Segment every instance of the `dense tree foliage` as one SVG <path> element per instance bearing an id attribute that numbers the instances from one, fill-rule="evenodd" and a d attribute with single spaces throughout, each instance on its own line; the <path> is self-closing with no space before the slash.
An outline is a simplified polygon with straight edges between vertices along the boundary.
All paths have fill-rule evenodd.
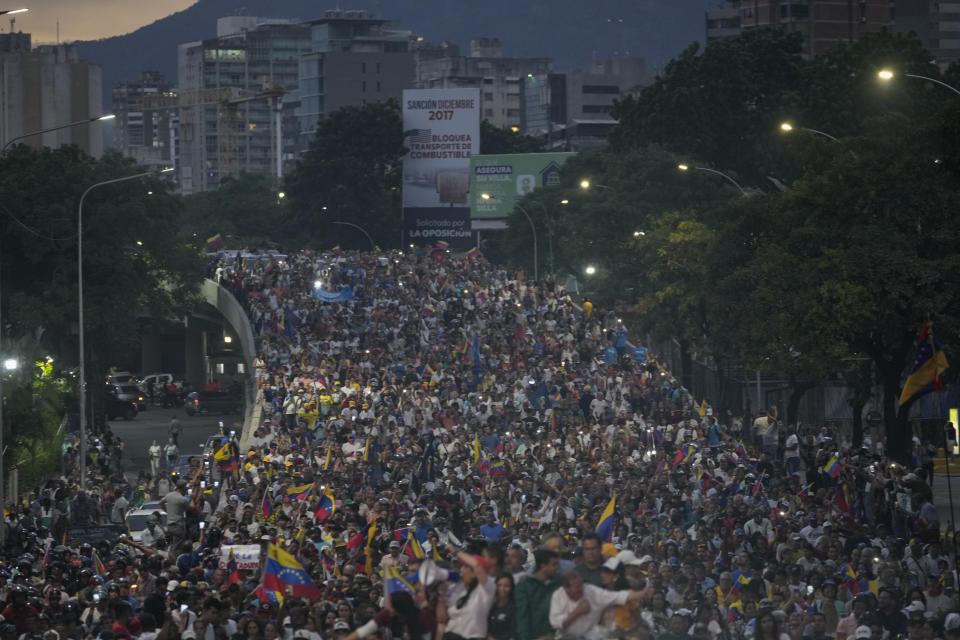
<path id="1" fill-rule="evenodd" d="M 350 106 L 339 109 L 320 121 L 314 140 L 294 171 L 287 177 L 285 187 L 288 203 L 287 233 L 292 239 L 328 246 L 335 244 L 353 248 L 369 248 L 367 241 L 358 231 L 339 225 L 331 225 L 332 221 L 348 222 L 362 226 L 380 246 L 396 246 L 401 224 L 401 159 L 404 154 L 402 120 L 399 105 L 394 99 L 360 106 Z"/>
<path id="2" fill-rule="evenodd" d="M 520 203 L 552 242 L 556 271 L 584 276 L 588 263 L 597 269 L 587 288 L 591 295 L 635 304 L 641 330 L 678 339 L 685 352 L 741 361 L 746 366 L 787 377 L 792 389 L 787 417 L 795 419 L 799 399 L 811 386 L 839 375 L 851 381 L 862 409 L 869 379 L 882 384 L 889 449 L 906 452 L 910 431 L 904 428 L 909 406 L 898 407 L 897 400 L 921 322 L 931 318 L 945 346 L 960 344 L 960 290 L 956 286 L 960 183 L 960 99 L 941 86 L 902 74 L 942 77 L 916 38 L 878 33 L 810 60 L 802 59 L 796 35 L 753 29 L 742 36 L 688 49 L 650 86 L 615 107 L 619 119 L 608 148 L 579 156 L 564 167 L 562 185 L 531 194 Z M 529 223 L 516 212 L 502 247 L 519 265 L 531 264 Z M 747 198 L 722 177 L 696 167 L 719 170 L 745 187 Z M 882 67 L 894 71 L 894 78 L 884 84 L 876 75 Z M 588 191 L 577 188 L 582 177 L 598 185 Z M 789 136 L 777 128 L 782 120 L 794 123 Z M 541 250 L 541 273 L 551 258 Z M 960 79 L 956 66 L 943 78 Z M 684 173 L 676 169 L 681 161 L 692 167 Z"/>
<path id="3" fill-rule="evenodd" d="M 20 144 L 0 159 L 0 281 L 2 285 L 2 328 L 5 341 L 30 336 L 45 353 L 76 363 L 77 290 L 77 214 L 81 195 L 90 185 L 143 171 L 130 160 L 113 154 L 96 161 L 75 148 L 34 150 Z M 178 237 L 182 208 L 168 180 L 149 176 L 91 190 L 84 203 L 84 279 L 85 319 L 89 380 L 102 380 L 108 368 L 125 355 L 138 339 L 138 313 L 161 318 L 182 315 L 195 298 L 196 285 L 203 276 L 203 259 L 199 246 L 186 243 Z"/>

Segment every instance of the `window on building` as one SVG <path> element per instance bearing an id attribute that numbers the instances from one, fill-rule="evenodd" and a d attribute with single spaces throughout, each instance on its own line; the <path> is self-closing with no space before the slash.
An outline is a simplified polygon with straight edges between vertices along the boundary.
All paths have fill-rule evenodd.
<path id="1" fill-rule="evenodd" d="M 365 93 L 367 88 L 366 81 L 364 80 L 361 85 L 361 92 Z"/>
<path id="2" fill-rule="evenodd" d="M 361 65 L 361 73 L 365 74 L 366 72 L 366 62 L 362 62 Z"/>
<path id="3" fill-rule="evenodd" d="M 620 92 L 619 87 L 615 85 L 583 85 L 582 90 L 582 94 L 605 94 L 618 95 Z"/>
<path id="4" fill-rule="evenodd" d="M 225 364 L 221 362 L 219 362 L 215 364 L 215 369 L 217 374 L 221 375 L 225 373 Z"/>
<path id="5" fill-rule="evenodd" d="M 483 100 L 488 101 L 493 101 L 495 95 L 491 92 L 487 92 L 483 94 Z"/>
<path id="6" fill-rule="evenodd" d="M 612 105 L 583 105 L 583 114 L 602 114 L 611 113 Z"/>
<path id="7" fill-rule="evenodd" d="M 376 83 L 376 90 L 378 93 L 381 92 L 381 81 L 377 80 Z"/>
<path id="8" fill-rule="evenodd" d="M 242 363 L 237 363 L 237 373 L 240 374 L 245 374 L 246 372 L 246 368 L 245 364 L 241 362 Z"/>
<path id="9" fill-rule="evenodd" d="M 491 108 L 488 108 L 484 109 L 484 116 L 487 117 L 493 117 L 494 115 L 494 110 Z"/>
<path id="10" fill-rule="evenodd" d="M 380 74 L 381 70 L 381 64 L 382 63 L 378 62 L 376 64 L 376 73 L 379 74 Z"/>

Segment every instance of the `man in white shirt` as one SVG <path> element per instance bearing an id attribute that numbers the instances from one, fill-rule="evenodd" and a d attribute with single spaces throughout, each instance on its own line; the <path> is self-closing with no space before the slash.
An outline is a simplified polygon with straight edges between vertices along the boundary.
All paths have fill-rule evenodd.
<path id="1" fill-rule="evenodd" d="M 599 637 L 604 630 L 599 626 L 600 617 L 608 607 L 623 605 L 629 602 L 646 599 L 648 590 L 642 591 L 609 591 L 593 585 L 586 584 L 578 573 L 571 571 L 564 575 L 562 588 L 555 591 L 551 597 L 549 617 L 551 626 L 560 632 L 561 638 L 586 638 Z"/>

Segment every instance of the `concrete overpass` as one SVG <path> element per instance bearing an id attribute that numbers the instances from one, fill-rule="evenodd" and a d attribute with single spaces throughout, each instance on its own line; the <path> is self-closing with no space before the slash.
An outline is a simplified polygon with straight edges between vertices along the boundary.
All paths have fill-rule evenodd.
<path id="1" fill-rule="evenodd" d="M 253 360 L 256 355 L 256 346 L 253 329 L 244 309 L 232 294 L 212 280 L 205 279 L 199 288 L 204 302 L 196 307 L 180 322 L 157 322 L 147 319 L 141 325 L 140 374 L 171 373 L 180 376 L 195 389 L 202 389 L 207 384 L 216 380 L 228 387 L 236 381 L 241 385 L 245 407 L 244 415 L 237 417 L 243 422 L 241 444 L 245 445 L 255 426 L 260 420 Z"/>

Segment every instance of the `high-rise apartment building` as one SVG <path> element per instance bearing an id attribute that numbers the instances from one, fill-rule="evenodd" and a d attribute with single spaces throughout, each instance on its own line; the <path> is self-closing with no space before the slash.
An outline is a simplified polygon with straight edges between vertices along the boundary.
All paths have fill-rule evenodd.
<path id="1" fill-rule="evenodd" d="M 237 175 L 241 172 L 275 174 L 285 161 L 293 160 L 295 149 L 284 147 L 284 142 L 292 139 L 284 129 L 297 126 L 292 107 L 285 108 L 285 95 L 298 89 L 300 56 L 309 50 L 310 30 L 308 26 L 291 21 L 240 16 L 218 19 L 216 38 L 180 45 L 178 53 L 179 131 L 178 178 L 182 192 L 186 194 L 216 188 L 224 177 Z"/>
<path id="2" fill-rule="evenodd" d="M 916 0 L 894 0 L 894 28 L 901 33 L 915 32 L 926 48 L 932 53 L 939 64 L 944 68 L 955 62 L 960 61 L 960 1 Z"/>
<path id="3" fill-rule="evenodd" d="M 593 61 L 588 69 L 528 76 L 523 79 L 523 101 L 521 129 L 525 134 L 543 137 L 550 148 L 576 151 L 603 145 L 610 130 L 616 123 L 611 114 L 615 100 L 637 91 L 649 81 L 644 58 L 617 58 Z"/>
<path id="4" fill-rule="evenodd" d="M 0 146 L 24 134 L 103 116 L 100 66 L 78 60 L 77 49 L 72 45 L 47 45 L 32 47 L 30 34 L 18 33 L 0 33 Z M 102 123 L 92 122 L 22 139 L 22 143 L 34 146 L 56 147 L 75 144 L 92 156 L 99 157 L 103 151 Z"/>
<path id="5" fill-rule="evenodd" d="M 178 94 L 172 85 L 157 71 L 145 71 L 138 81 L 117 83 L 112 90 L 112 111 L 115 115 L 113 134 L 113 145 L 115 149 L 134 159 L 142 166 L 152 168 L 163 168 L 176 165 L 178 117 L 177 105 Z"/>
<path id="6" fill-rule="evenodd" d="M 520 128 L 523 108 L 522 85 L 523 78 L 546 75 L 552 70 L 552 60 L 548 58 L 512 58 L 503 56 L 502 44 L 498 38 L 478 38 L 470 41 L 470 56 L 461 56 L 457 47 L 449 45 L 423 45 L 416 50 L 416 73 L 415 86 L 422 89 L 443 88 L 476 88 L 480 90 L 481 118 L 498 127 Z"/>
<path id="7" fill-rule="evenodd" d="M 845 42 L 853 42 L 866 33 L 875 32 L 893 24 L 893 9 L 891 0 L 730 0 L 726 2 L 719 2 L 708 10 L 706 16 L 707 41 L 722 37 L 739 35 L 742 30 L 760 27 L 778 27 L 803 34 L 805 54 L 814 56 Z"/>
<path id="8" fill-rule="evenodd" d="M 322 18 L 309 21 L 310 39 L 309 50 L 300 57 L 298 105 L 296 112 L 299 128 L 299 147 L 305 149 L 314 135 L 318 122 L 329 113 L 347 105 L 360 105 L 394 98 L 400 100 L 403 89 L 412 87 L 414 63 L 411 47 L 412 35 L 410 31 L 400 29 L 392 21 L 374 17 L 363 10 L 327 10 Z"/>

